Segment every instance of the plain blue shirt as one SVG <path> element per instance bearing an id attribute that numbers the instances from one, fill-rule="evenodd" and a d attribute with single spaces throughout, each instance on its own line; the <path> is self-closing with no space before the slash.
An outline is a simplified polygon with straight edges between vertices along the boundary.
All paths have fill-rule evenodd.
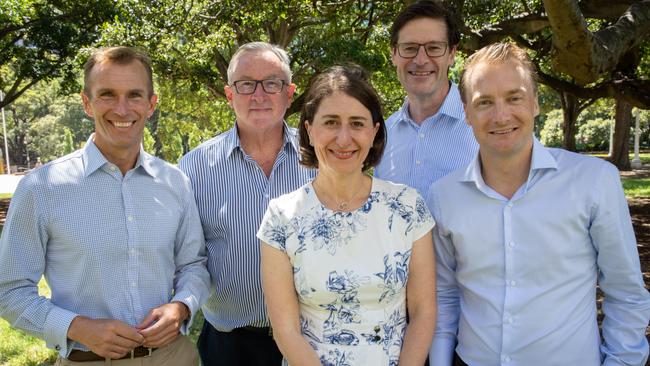
<path id="1" fill-rule="evenodd" d="M 57 349 L 63 358 L 73 349 L 88 350 L 84 346 L 66 339 L 69 325 L 78 314 L 91 318 L 117 319 L 133 326 L 139 324 L 151 309 L 173 301 L 179 301 L 187 305 L 192 314 L 196 313 L 209 291 L 209 275 L 206 269 L 205 247 L 198 214 L 187 177 L 176 168 L 146 153 L 141 149 L 136 165 L 123 176 L 118 167 L 107 161 L 90 137 L 84 148 L 38 168 L 21 180 L 12 199 L 0 242 L 0 315 L 16 327 L 45 340 L 48 347 Z M 51 289 L 51 299 L 39 296 L 37 285 L 43 273 Z M 181 330 L 185 334 L 190 321 Z"/>
<path id="2" fill-rule="evenodd" d="M 535 139 L 533 146 L 531 166 L 528 179 L 509 200 L 489 187 L 483 180 L 478 156 L 466 169 L 461 169 L 434 183 L 426 200 L 437 223 L 434 233 L 437 261 L 438 320 L 431 355 L 431 365 L 450 365 L 457 336 L 457 352 L 466 363 L 472 365 L 581 365 L 644 365 L 648 356 L 648 345 L 644 333 L 650 317 L 650 296 L 644 285 L 630 216 L 617 169 L 606 161 L 558 149 L 545 148 Z M 602 334 L 604 341 L 602 345 L 597 322 L 596 284 L 604 291 Z"/>
<path id="3" fill-rule="evenodd" d="M 412 120 L 409 114 L 409 103 L 407 99 L 401 109 L 388 118 L 386 122 L 387 134 L 387 144 L 381 160 L 374 170 L 374 175 L 379 178 L 407 185 L 417 189 L 424 198 L 431 184 L 452 171 L 469 164 L 478 150 L 478 145 L 470 127 L 466 124 L 464 111 L 457 84 L 451 83 L 450 89 L 443 103 L 437 113 L 427 118 L 419 125 Z"/>
<path id="4" fill-rule="evenodd" d="M 256 234 L 270 200 L 297 189 L 314 177 L 316 171 L 300 166 L 296 134 L 296 130 L 284 124 L 284 143 L 276 158 L 271 174 L 268 178 L 256 162 L 242 149 L 236 127 L 203 143 L 183 157 L 179 166 L 189 177 L 194 190 L 208 250 L 208 268 L 212 277 L 212 293 L 203 308 L 205 319 L 218 331 L 227 331 L 244 326 L 269 327 L 261 282 L 260 259 L 260 244 Z"/>

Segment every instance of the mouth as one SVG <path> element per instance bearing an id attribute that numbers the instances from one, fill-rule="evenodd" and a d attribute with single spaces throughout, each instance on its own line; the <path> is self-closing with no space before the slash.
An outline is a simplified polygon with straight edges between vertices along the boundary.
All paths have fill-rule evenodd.
<path id="1" fill-rule="evenodd" d="M 129 121 L 121 121 L 109 120 L 110 123 L 117 128 L 128 128 L 135 124 L 136 122 L 135 120 Z"/>
<path id="2" fill-rule="evenodd" d="M 357 150 L 349 151 L 340 151 L 330 150 L 330 151 L 336 158 L 345 160 L 346 159 L 352 158 L 356 151 Z"/>
<path id="3" fill-rule="evenodd" d="M 420 77 L 424 77 L 432 75 L 436 72 L 432 71 L 408 71 L 408 74 L 413 76 Z"/>
<path id="4" fill-rule="evenodd" d="M 488 133 L 495 135 L 507 135 L 518 130 L 517 126 L 512 128 L 504 129 L 496 131 L 491 131 Z"/>

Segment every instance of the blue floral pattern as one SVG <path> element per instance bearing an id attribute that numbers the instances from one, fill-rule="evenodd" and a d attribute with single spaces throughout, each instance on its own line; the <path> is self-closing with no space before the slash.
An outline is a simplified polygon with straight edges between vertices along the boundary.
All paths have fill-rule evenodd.
<path id="1" fill-rule="evenodd" d="M 260 240 L 286 253 L 294 269 L 294 281 L 300 304 L 300 322 L 303 336 L 316 351 L 323 365 L 349 366 L 362 365 L 397 365 L 406 327 L 406 288 L 413 242 L 431 230 L 434 223 L 424 202 L 414 189 L 373 178 L 371 193 L 366 202 L 357 210 L 350 212 L 335 212 L 323 206 L 313 191 L 311 184 L 271 202 L 258 233 Z"/>

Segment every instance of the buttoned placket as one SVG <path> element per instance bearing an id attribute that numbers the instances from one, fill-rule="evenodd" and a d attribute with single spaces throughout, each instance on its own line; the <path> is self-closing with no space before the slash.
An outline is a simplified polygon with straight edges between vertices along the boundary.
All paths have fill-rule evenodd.
<path id="1" fill-rule="evenodd" d="M 133 307 L 131 314 L 133 324 L 137 324 L 140 320 L 135 318 L 144 313 L 140 299 L 140 292 L 138 280 L 140 267 L 137 238 L 138 238 L 138 223 L 136 211 L 136 203 L 129 183 L 134 179 L 135 170 L 129 170 L 123 178 L 120 173 L 121 191 L 124 210 L 124 215 L 127 231 L 128 240 L 126 244 L 127 258 L 127 275 L 130 296 Z"/>
<path id="2" fill-rule="evenodd" d="M 515 341 L 514 336 L 514 330 L 517 326 L 517 314 L 514 314 L 512 310 L 513 306 L 512 302 L 516 296 L 515 295 L 517 283 L 515 270 L 516 260 L 514 248 L 516 244 L 514 240 L 512 229 L 513 229 L 513 210 L 515 206 L 514 202 L 511 200 L 504 203 L 503 209 L 504 257 L 504 306 L 502 318 L 502 335 L 501 362 L 504 366 L 510 363 L 512 346 Z"/>

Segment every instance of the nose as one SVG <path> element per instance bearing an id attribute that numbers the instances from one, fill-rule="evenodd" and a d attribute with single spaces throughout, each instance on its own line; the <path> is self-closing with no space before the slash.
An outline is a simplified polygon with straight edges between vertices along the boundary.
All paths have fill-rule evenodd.
<path id="1" fill-rule="evenodd" d="M 123 116 L 127 114 L 128 112 L 128 102 L 126 97 L 118 97 L 113 108 L 113 112 L 119 115 Z"/>
<path id="2" fill-rule="evenodd" d="M 255 89 L 252 95 L 254 99 L 258 100 L 266 98 L 267 96 L 266 92 L 264 91 L 261 83 L 259 82 L 257 83 L 256 84 Z"/>
<path id="3" fill-rule="evenodd" d="M 424 64 L 430 61 L 430 59 L 426 52 L 424 48 L 425 47 L 424 45 L 420 45 L 418 49 L 418 51 L 414 59 L 413 60 L 416 64 L 421 65 L 419 64 Z"/>
<path id="4" fill-rule="evenodd" d="M 500 124 L 504 124 L 508 122 L 509 122 L 510 116 L 510 112 L 507 104 L 503 102 L 496 102 L 494 105 L 493 114 L 493 118 L 496 123 Z"/>
<path id="5" fill-rule="evenodd" d="M 351 141 L 351 135 L 348 126 L 343 125 L 339 130 L 336 137 L 336 142 L 339 147 L 345 147 L 349 145 Z"/>

